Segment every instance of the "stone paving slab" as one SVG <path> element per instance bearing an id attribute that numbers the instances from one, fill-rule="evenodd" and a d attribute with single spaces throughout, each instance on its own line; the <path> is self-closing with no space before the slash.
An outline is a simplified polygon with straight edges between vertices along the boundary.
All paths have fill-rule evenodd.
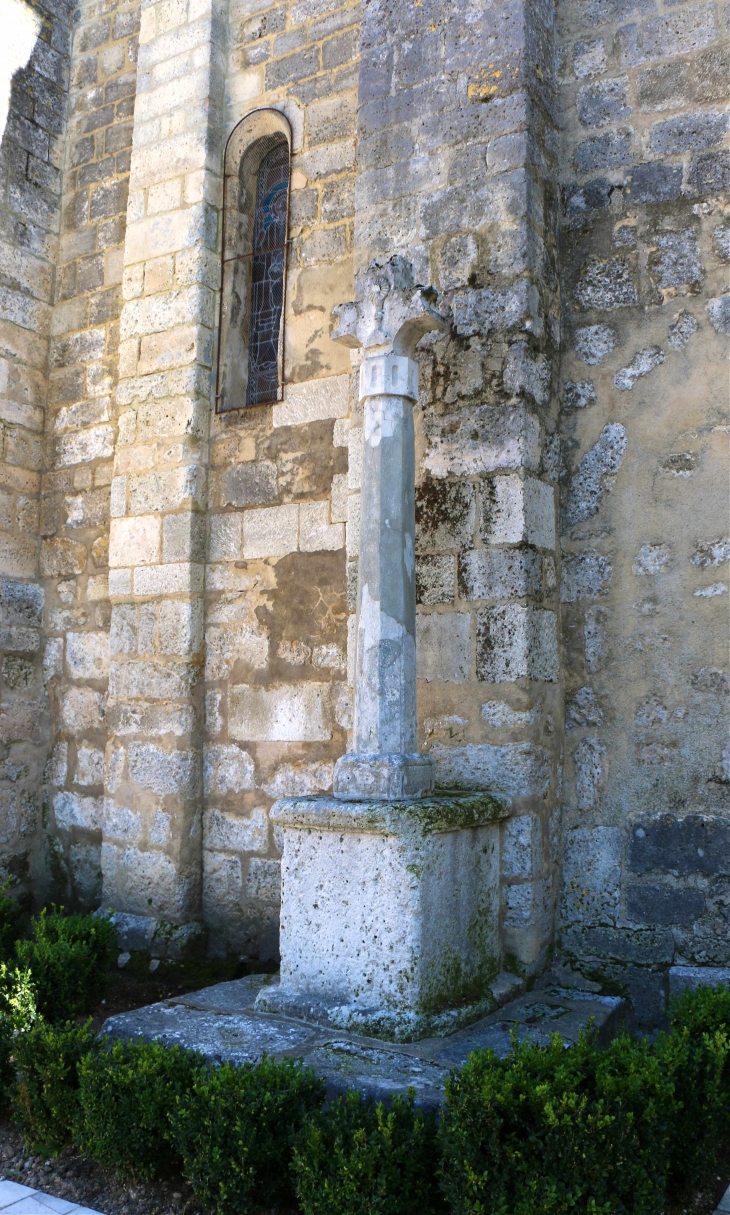
<path id="1" fill-rule="evenodd" d="M 91 1209 L 44 1193 L 10 1180 L 0 1179 L 0 1212 L 4 1215 L 56 1215 L 102 1215 Z"/>
<path id="2" fill-rule="evenodd" d="M 716 1209 L 715 1215 L 730 1215 L 730 1185 L 722 1197 Z"/>
<path id="3" fill-rule="evenodd" d="M 556 1031 L 568 1047 L 591 1026 L 605 1045 L 618 1030 L 625 1006 L 620 998 L 552 983 L 508 1001 L 500 1010 L 447 1037 L 431 1038 L 408 1044 L 395 1044 L 255 1010 L 254 1001 L 260 988 L 277 983 L 277 976 L 249 976 L 109 1018 L 102 1029 L 113 1038 L 156 1040 L 198 1051 L 211 1061 L 239 1064 L 258 1061 L 264 1053 L 277 1059 L 300 1058 L 325 1080 L 330 1097 L 354 1087 L 379 1100 L 414 1088 L 417 1104 L 430 1108 L 442 1102 L 445 1081 L 451 1069 L 464 1063 L 473 1050 L 489 1047 L 502 1059 L 511 1051 L 513 1033 L 518 1040 L 547 1045 Z M 514 991 L 514 984 L 504 983 L 505 992 Z"/>

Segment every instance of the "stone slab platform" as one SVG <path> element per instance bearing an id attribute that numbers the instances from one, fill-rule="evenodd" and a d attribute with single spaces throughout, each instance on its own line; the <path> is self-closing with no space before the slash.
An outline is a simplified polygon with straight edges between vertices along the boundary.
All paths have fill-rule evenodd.
<path id="1" fill-rule="evenodd" d="M 511 1049 L 511 1033 L 544 1046 L 557 1031 L 569 1047 L 592 1022 L 601 1042 L 607 1043 L 620 1027 L 626 1007 L 620 997 L 609 996 L 548 980 L 540 988 L 511 1000 L 497 1012 L 445 1038 L 431 1038 L 404 1045 L 325 1028 L 291 1018 L 255 1011 L 254 999 L 263 986 L 279 982 L 276 976 L 258 975 L 219 984 L 194 993 L 108 1018 L 102 1030 L 114 1038 L 156 1040 L 199 1052 L 208 1059 L 239 1064 L 258 1061 L 264 1053 L 276 1059 L 296 1058 L 313 1067 L 325 1081 L 329 1098 L 354 1088 L 375 1099 L 382 1100 L 414 1088 L 418 1106 L 433 1107 L 443 1101 L 444 1083 L 451 1069 L 462 1065 L 473 1050 L 488 1047 L 504 1058 Z"/>

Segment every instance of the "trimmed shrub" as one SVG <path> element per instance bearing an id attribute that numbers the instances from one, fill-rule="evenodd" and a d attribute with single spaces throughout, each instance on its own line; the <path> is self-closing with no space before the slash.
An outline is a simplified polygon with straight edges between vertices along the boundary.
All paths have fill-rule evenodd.
<path id="1" fill-rule="evenodd" d="M 648 1048 L 623 1036 L 605 1053 L 597 1051 L 586 1037 L 567 1051 L 557 1034 L 548 1048 L 514 1041 L 513 1055 L 501 1061 L 490 1051 L 475 1052 L 461 1071 L 450 1075 L 441 1131 L 444 1159 L 441 1182 L 454 1215 L 555 1215 L 559 1212 L 609 1212 L 613 1215 L 658 1215 L 664 1208 L 664 1184 L 668 1161 L 668 1120 L 671 1116 L 672 1085 Z"/>
<path id="2" fill-rule="evenodd" d="M 670 1015 L 671 1034 L 658 1037 L 657 1053 L 667 1074 L 672 1077 L 679 1106 L 673 1124 L 670 1186 L 673 1192 L 687 1193 L 702 1182 L 715 1168 L 721 1153 L 727 1150 L 730 1139 L 730 990 L 726 987 L 700 987 L 695 991 L 686 991 L 673 1004 Z"/>
<path id="3" fill-rule="evenodd" d="M 59 1022 L 88 1011 L 103 993 L 107 980 L 106 972 L 116 952 L 117 930 L 108 918 L 93 915 L 63 914 L 62 910 L 48 913 L 44 910 L 31 924 L 31 938 L 17 943 L 17 955 L 21 963 L 30 970 L 37 992 L 39 1012 L 50 1021 Z"/>
<path id="4" fill-rule="evenodd" d="M 350 1091 L 327 1109 L 312 1115 L 298 1138 L 294 1153 L 297 1197 L 304 1215 L 430 1215 L 446 1210 L 437 1182 L 438 1145 L 435 1118 L 415 1109 L 412 1090 L 407 1098 L 395 1097 L 388 1107 L 364 1100 L 359 1092 Z"/>
<path id="5" fill-rule="evenodd" d="M 16 902 L 6 894 L 11 880 L 8 879 L 0 888 L 0 961 L 8 962 L 14 957 L 16 942 L 21 935 L 21 913 Z"/>
<path id="6" fill-rule="evenodd" d="M 290 1059 L 277 1063 L 265 1057 L 259 1064 L 235 1067 L 227 1063 L 197 1071 L 191 1090 L 178 1106 L 175 1122 L 176 1144 L 183 1159 L 185 1176 L 192 1182 L 196 1197 L 203 1205 L 223 1215 L 257 1215 L 261 1209 L 293 1202 L 291 1163 L 294 1141 L 306 1118 L 323 1103 L 324 1085 L 311 1070 Z"/>
<path id="7" fill-rule="evenodd" d="M 117 1042 L 108 1049 L 103 1047 L 82 1059 L 79 1070 L 79 1090 L 81 1109 L 77 1142 L 83 1154 L 101 1164 L 136 1180 L 151 1180 L 171 1158 L 172 1121 L 170 1116 L 179 1102 L 184 1102 L 193 1080 L 195 1066 L 201 1062 L 199 1057 L 178 1047 L 168 1048 L 157 1042 Z"/>
<path id="8" fill-rule="evenodd" d="M 29 973 L 13 969 L 0 961 L 0 1107 L 5 1106 L 9 1100 L 15 1079 L 14 1052 L 16 1034 L 29 1030 L 36 1018 L 35 994 Z"/>
<path id="9" fill-rule="evenodd" d="M 15 1038 L 14 1052 L 18 1075 L 13 1114 L 27 1147 L 34 1152 L 55 1153 L 73 1140 L 79 1113 L 79 1068 L 95 1047 L 96 1041 L 87 1024 L 78 1028 L 70 1023 L 56 1028 L 38 1019 L 33 1027 Z"/>

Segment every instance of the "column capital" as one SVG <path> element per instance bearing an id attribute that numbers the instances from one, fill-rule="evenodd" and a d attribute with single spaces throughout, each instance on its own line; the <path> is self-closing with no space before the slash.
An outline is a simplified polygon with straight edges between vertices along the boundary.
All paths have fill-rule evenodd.
<path id="1" fill-rule="evenodd" d="M 362 347 L 366 353 L 389 354 L 411 357 L 420 338 L 431 331 L 448 329 L 448 321 L 432 306 L 436 299 L 435 289 L 415 284 L 411 264 L 399 255 L 384 261 L 372 261 L 356 280 L 356 299 L 333 308 L 334 325 L 332 339 L 351 347 Z"/>
<path id="2" fill-rule="evenodd" d="M 383 395 L 395 395 L 407 398 L 415 402 L 418 396 L 418 365 L 415 360 L 406 356 L 389 353 L 367 353 L 360 367 L 359 386 L 359 395 L 361 402 L 372 396 Z"/>

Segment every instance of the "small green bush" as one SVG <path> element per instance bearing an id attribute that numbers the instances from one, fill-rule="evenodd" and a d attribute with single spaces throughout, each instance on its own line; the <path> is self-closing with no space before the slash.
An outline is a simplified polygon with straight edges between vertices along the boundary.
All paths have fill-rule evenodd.
<path id="1" fill-rule="evenodd" d="M 598 1052 L 586 1037 L 567 1051 L 557 1034 L 547 1049 L 515 1041 L 512 1055 L 501 1061 L 490 1051 L 475 1052 L 460 1072 L 453 1072 L 448 1082 L 441 1131 L 444 1159 L 441 1183 L 455 1215 L 554 1215 L 564 1212 L 657 1215 L 663 1210 L 673 1085 L 645 1046 L 623 1037 L 606 1052 Z"/>
<path id="2" fill-rule="evenodd" d="M 15 1078 L 14 1053 L 14 1043 L 17 1035 L 26 1031 L 32 1026 L 36 1018 L 35 993 L 29 972 L 22 972 L 5 964 L 0 961 L 0 1107 L 4 1107 L 9 1101 Z"/>
<path id="3" fill-rule="evenodd" d="M 327 1109 L 312 1115 L 298 1138 L 294 1153 L 297 1197 L 304 1215 L 433 1215 L 446 1209 L 437 1183 L 438 1146 L 435 1119 L 415 1109 L 412 1091 L 407 1098 L 395 1097 L 388 1107 L 364 1100 L 359 1092 L 350 1091 Z"/>
<path id="4" fill-rule="evenodd" d="M 55 1153 L 72 1141 L 79 1112 L 79 1069 L 94 1050 L 96 1041 L 87 1024 L 78 1028 L 70 1023 L 57 1028 L 39 1019 L 28 1031 L 17 1035 L 14 1042 L 14 1052 L 18 1075 L 13 1114 L 27 1147 L 31 1150 Z"/>
<path id="5" fill-rule="evenodd" d="M 673 1193 L 686 1193 L 693 1190 L 714 1170 L 721 1153 L 727 1150 L 730 1139 L 730 990 L 726 987 L 700 987 L 694 991 L 685 991 L 672 1007 L 670 1016 L 671 1034 L 659 1036 L 657 1054 L 666 1073 L 672 1077 L 679 1106 L 673 1125 L 670 1185 Z"/>
<path id="6" fill-rule="evenodd" d="M 6 894 L 11 880 L 8 879 L 0 888 L 0 961 L 8 962 L 14 957 L 16 942 L 21 935 L 21 914 L 16 902 Z"/>
<path id="7" fill-rule="evenodd" d="M 81 1116 L 77 1140 L 83 1155 L 136 1180 L 151 1180 L 171 1158 L 171 1115 L 178 1103 L 183 1102 L 192 1083 L 196 1063 L 200 1066 L 200 1058 L 178 1047 L 168 1048 L 157 1042 L 117 1042 L 108 1049 L 103 1048 L 83 1059 L 79 1068 Z"/>
<path id="8" fill-rule="evenodd" d="M 0 1107 L 5 1107 L 10 1100 L 16 1076 L 14 1059 L 17 1035 L 26 1033 L 35 1021 L 35 991 L 29 971 L 20 971 L 15 967 L 7 966 L 5 962 L 0 962 Z"/>
<path id="9" fill-rule="evenodd" d="M 62 911 L 44 912 L 32 922 L 30 939 L 17 942 L 17 955 L 21 964 L 30 969 L 37 992 L 39 1012 L 49 1021 L 58 1022 L 71 1018 L 79 1013 L 88 1012 L 103 993 L 107 980 L 106 972 L 115 954 L 117 937 L 115 927 L 108 918 L 90 915 L 66 914 Z"/>
<path id="10" fill-rule="evenodd" d="M 180 1102 L 175 1120 L 176 1144 L 183 1159 L 185 1176 L 192 1182 L 197 1200 L 220 1215 L 254 1215 L 264 1208 L 293 1202 L 293 1187 L 290 1167 L 294 1141 L 306 1118 L 323 1103 L 324 1084 L 314 1076 L 314 1072 L 289 1059 L 279 1064 L 265 1057 L 259 1064 L 236 1067 L 227 1063 L 198 1070 L 188 1096 Z"/>

